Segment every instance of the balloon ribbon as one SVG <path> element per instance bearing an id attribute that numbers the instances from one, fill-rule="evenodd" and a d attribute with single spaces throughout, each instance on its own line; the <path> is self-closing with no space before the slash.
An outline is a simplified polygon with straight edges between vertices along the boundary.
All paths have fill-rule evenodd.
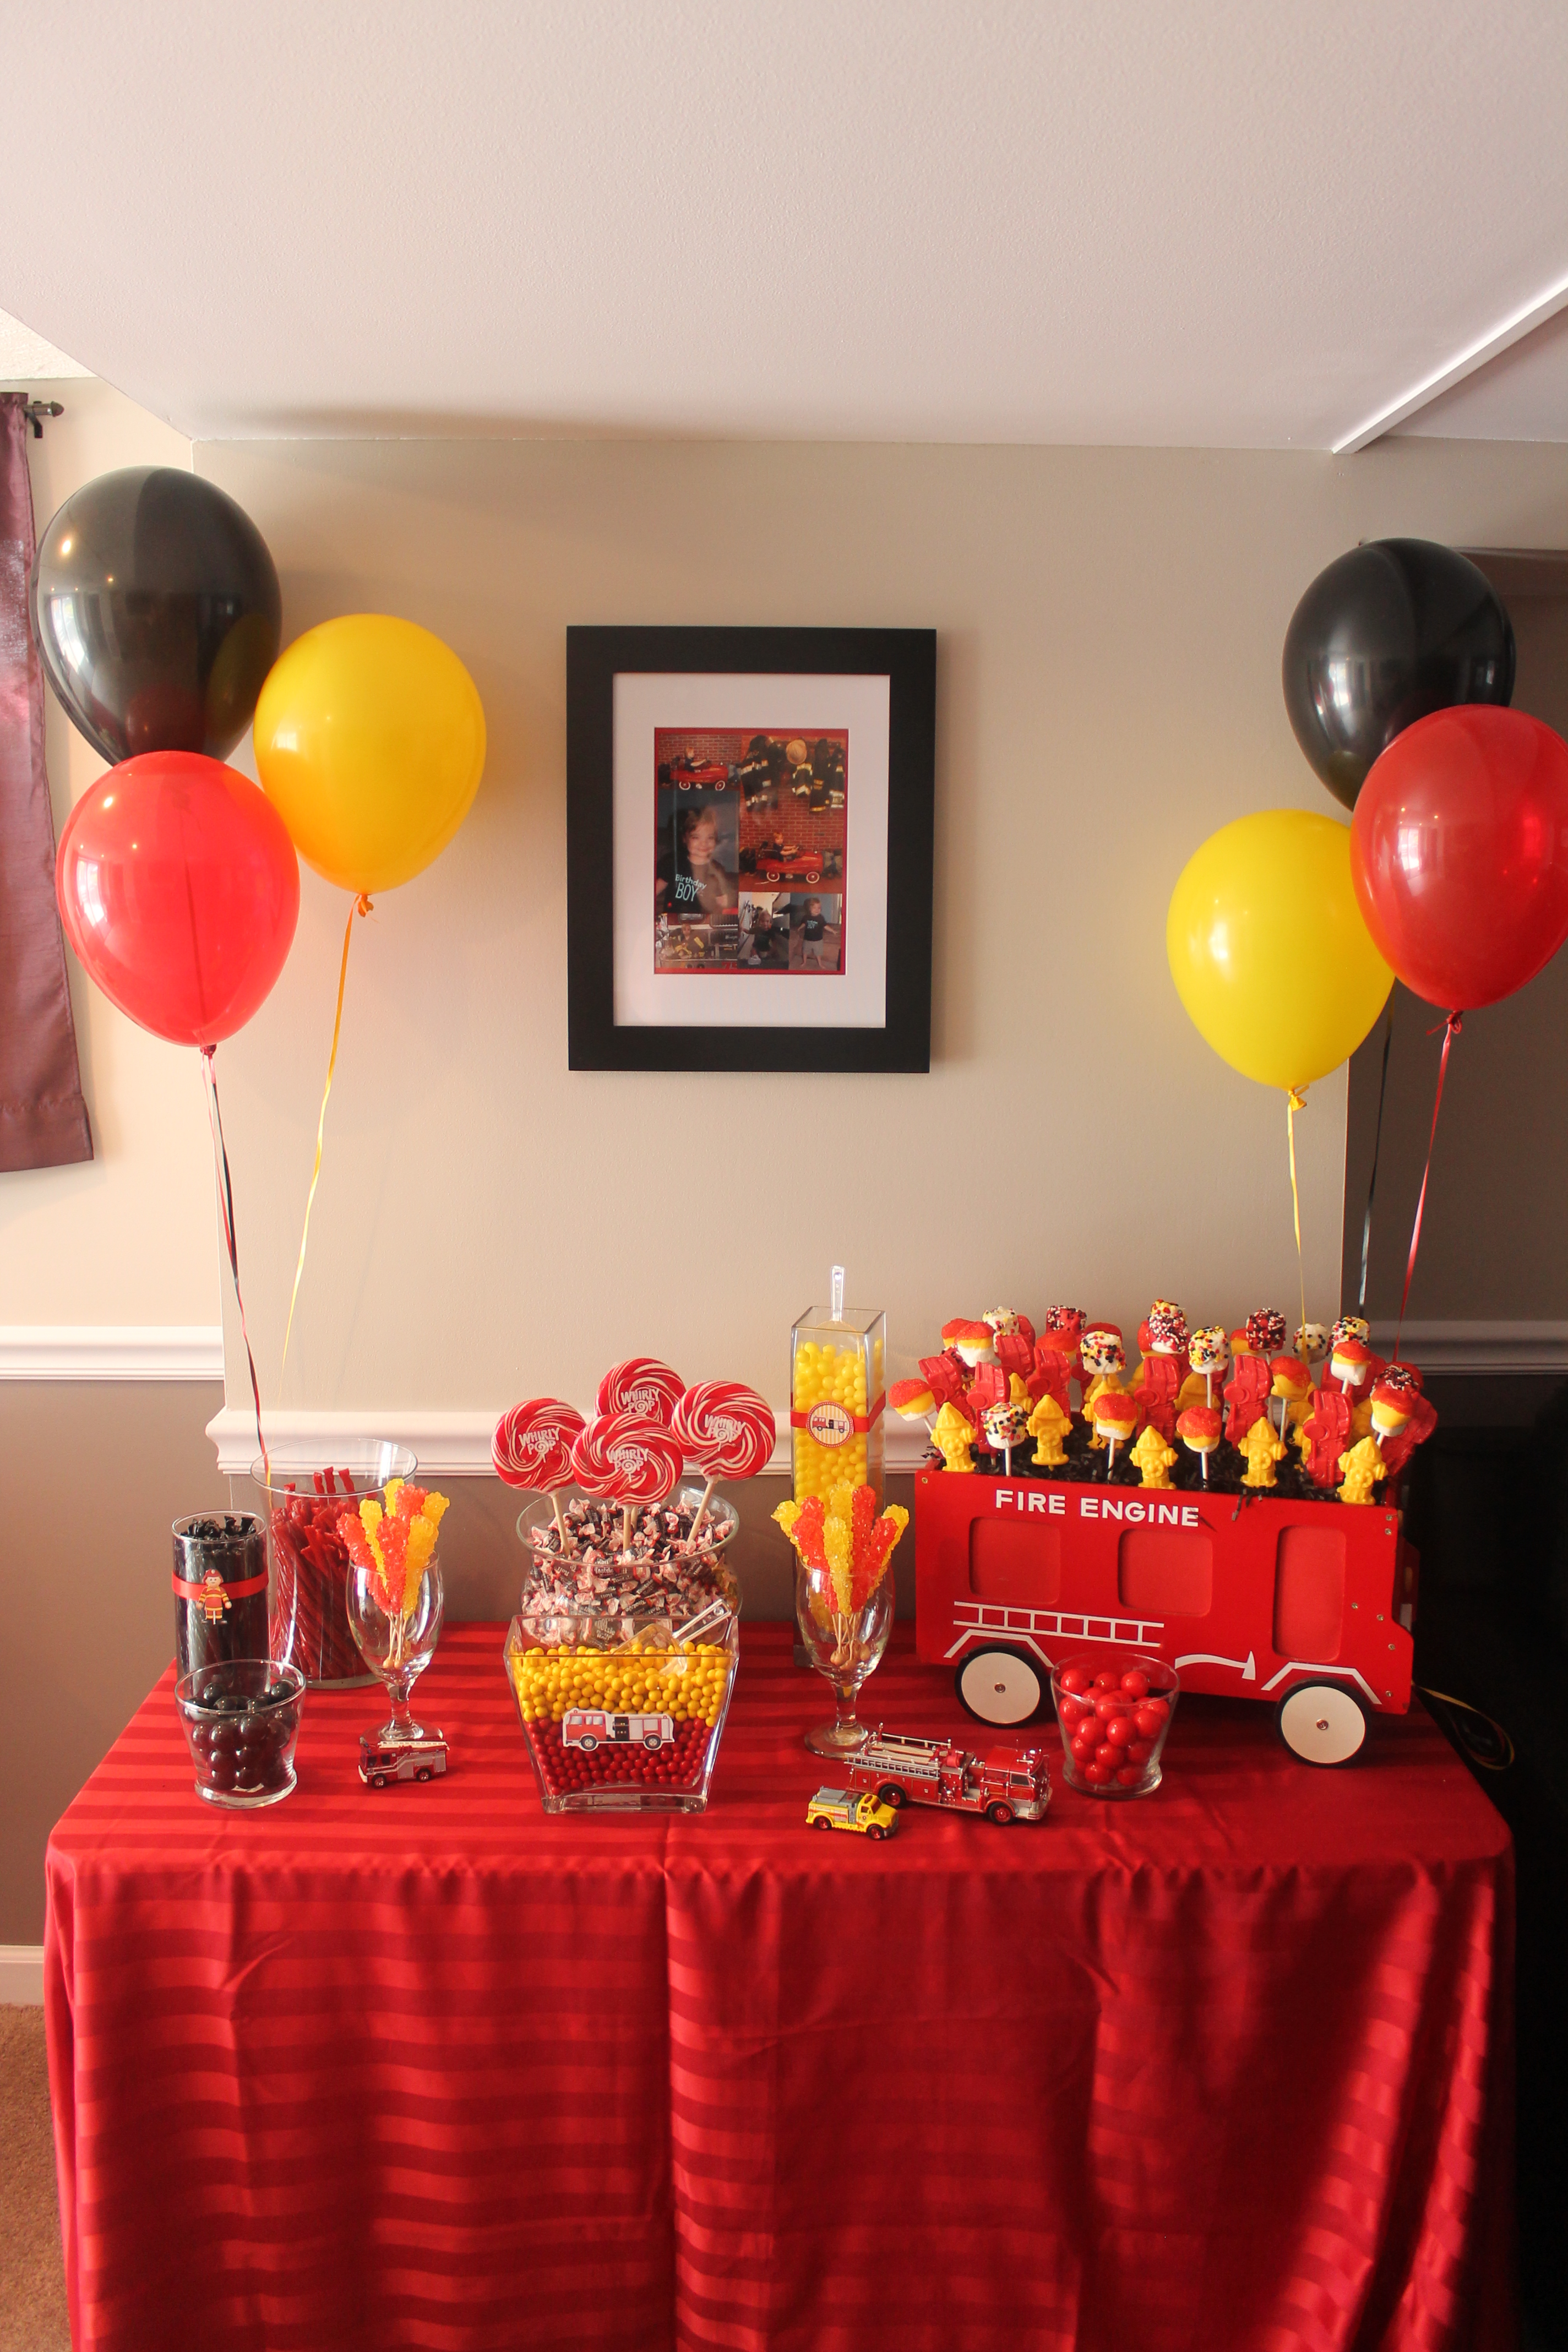
<path id="1" fill-rule="evenodd" d="M 1394 1361 L 1399 1361 L 1403 1326 L 1418 1252 L 1433 1150 L 1451 1047 L 1462 1026 L 1462 1013 L 1457 1010 L 1447 1014 L 1426 1157 L 1415 1217 L 1394 1351 Z"/>
<path id="2" fill-rule="evenodd" d="M 1364 1316 L 1368 1279 L 1370 1243 L 1385 1102 L 1387 1079 L 1394 1020 L 1394 1005 L 1391 998 L 1385 1020 L 1378 1102 L 1372 1163 L 1363 1217 L 1357 1312 Z"/>
<path id="3" fill-rule="evenodd" d="M 1297 1250 L 1302 1326 L 1306 1324 L 1305 1287 L 1294 1127 L 1295 1114 L 1305 1108 L 1305 1088 L 1287 1088 L 1289 1159 L 1292 1196 L 1295 1239 Z"/>
<path id="4" fill-rule="evenodd" d="M 258 1382 L 247 1322 L 239 1274 L 230 1169 L 224 1138 L 215 1066 L 216 1047 L 209 1045 L 200 1049 L 215 1153 L 215 1163 L 220 1219 L 235 1290 L 254 1402 L 258 1449 L 262 1458 L 267 1486 L 270 1486 L 269 1459 L 263 1430 Z"/>
<path id="5" fill-rule="evenodd" d="M 370 896 L 361 893 L 351 907 L 343 940 L 331 1043 L 319 1118 L 315 1156 L 304 1214 L 300 1244 L 292 1287 L 279 1374 L 279 1386 L 286 1368 L 292 1327 L 308 1247 L 309 1227 L 323 1158 L 325 1118 L 334 1075 L 340 1038 L 353 919 L 374 911 Z"/>

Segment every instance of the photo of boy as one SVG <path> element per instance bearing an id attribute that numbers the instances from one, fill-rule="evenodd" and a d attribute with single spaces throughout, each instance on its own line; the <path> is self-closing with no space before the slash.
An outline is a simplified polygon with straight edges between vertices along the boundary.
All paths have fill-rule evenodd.
<path id="1" fill-rule="evenodd" d="M 842 968 L 841 900 L 837 895 L 794 894 L 789 900 L 790 970 L 837 973 Z"/>
<path id="2" fill-rule="evenodd" d="M 738 835 L 735 796 L 675 791 L 666 786 L 658 791 L 658 834 L 667 845 L 656 864 L 656 914 L 666 913 L 679 919 L 714 917 L 738 905 Z"/>

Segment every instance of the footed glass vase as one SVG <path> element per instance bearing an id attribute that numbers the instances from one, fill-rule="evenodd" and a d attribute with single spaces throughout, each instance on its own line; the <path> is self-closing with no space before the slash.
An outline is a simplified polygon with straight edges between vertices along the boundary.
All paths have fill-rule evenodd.
<path id="1" fill-rule="evenodd" d="M 852 1759 L 871 1737 L 857 1717 L 857 1697 L 860 1687 L 879 1663 L 886 1648 L 893 1615 L 894 1591 L 892 1575 L 885 1572 L 858 1611 L 844 1612 L 832 1573 L 797 1563 L 795 1591 L 796 1619 L 810 1664 L 830 1683 L 837 1701 L 836 1718 L 805 1733 L 805 1746 L 816 1754 L 833 1759 Z"/>
<path id="2" fill-rule="evenodd" d="M 349 1623 L 365 1664 L 385 1686 L 391 1708 L 390 1718 L 375 1737 L 378 1746 L 384 1747 L 426 1738 L 425 1728 L 411 1717 L 410 1699 L 413 1685 L 434 1654 L 442 1622 L 443 1590 L 439 1565 L 433 1559 L 424 1572 L 411 1607 L 389 1613 L 380 1602 L 374 1571 L 358 1566 L 351 1568 L 347 1595 Z"/>

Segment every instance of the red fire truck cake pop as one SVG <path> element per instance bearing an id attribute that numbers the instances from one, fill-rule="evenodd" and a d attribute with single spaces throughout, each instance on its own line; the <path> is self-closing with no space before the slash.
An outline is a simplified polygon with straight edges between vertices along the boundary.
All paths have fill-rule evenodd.
<path id="1" fill-rule="evenodd" d="M 1220 1443 L 1223 1432 L 1223 1420 L 1219 1410 L 1202 1405 L 1194 1405 L 1178 1415 L 1177 1431 L 1183 1444 L 1199 1458 L 1203 1482 L 1206 1486 L 1209 1477 L 1209 1457 Z"/>
<path id="2" fill-rule="evenodd" d="M 1245 1326 L 1231 1334 L 1232 1373 L 1223 1391 L 1229 1409 L 1225 1434 L 1230 1443 L 1239 1447 L 1255 1422 L 1265 1414 L 1273 1380 L 1268 1360 L 1282 1345 L 1285 1328 L 1284 1318 L 1270 1309 L 1250 1314 Z"/>

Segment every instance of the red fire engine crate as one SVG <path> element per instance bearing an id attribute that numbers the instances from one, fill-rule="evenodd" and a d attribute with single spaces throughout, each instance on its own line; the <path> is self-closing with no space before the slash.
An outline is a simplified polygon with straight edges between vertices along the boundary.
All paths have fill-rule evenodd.
<path id="1" fill-rule="evenodd" d="M 1048 1669 L 1069 1654 L 1107 1647 L 1160 1657 L 1176 1667 L 1185 1691 L 1258 1697 L 1278 1706 L 1287 1743 L 1313 1760 L 1337 1761 L 1361 1746 L 1367 1710 L 1405 1713 L 1410 1701 L 1417 1559 L 1393 1507 L 1076 1484 L 922 1470 L 916 1479 L 917 1650 L 923 1662 L 953 1665 L 961 1700 L 988 1724 L 1021 1724 L 1049 1709 Z"/>

